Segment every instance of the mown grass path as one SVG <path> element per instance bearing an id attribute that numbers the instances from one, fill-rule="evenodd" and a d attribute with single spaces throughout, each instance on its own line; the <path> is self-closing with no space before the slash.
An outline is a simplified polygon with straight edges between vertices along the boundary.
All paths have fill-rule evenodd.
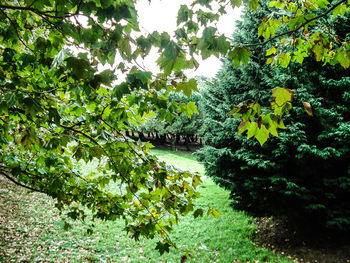
<path id="1" fill-rule="evenodd" d="M 178 246 L 178 250 L 173 250 L 161 257 L 155 249 L 156 240 L 147 240 L 143 239 L 138 242 L 131 240 L 123 230 L 123 221 L 107 222 L 95 221 L 95 232 L 91 235 L 86 234 L 86 225 L 77 221 L 71 231 L 63 231 L 63 223 L 54 207 L 54 202 L 44 195 L 29 193 L 25 190 L 20 189 L 1 178 L 0 191 L 0 262 L 120 262 L 180 262 L 186 250 L 190 250 L 193 258 L 188 258 L 186 262 L 293 262 L 287 257 L 282 257 L 264 249 L 256 247 L 250 237 L 256 229 L 253 223 L 253 219 L 244 213 L 235 211 L 231 208 L 228 193 L 214 184 L 210 179 L 204 178 L 200 190 L 202 197 L 197 201 L 197 206 L 204 208 L 210 206 L 219 210 L 222 214 L 218 219 L 206 216 L 195 219 L 191 216 L 184 217 L 171 236 Z M 203 173 L 203 168 L 192 155 L 162 150 L 153 150 L 153 153 L 166 162 L 183 170 L 188 170 Z"/>

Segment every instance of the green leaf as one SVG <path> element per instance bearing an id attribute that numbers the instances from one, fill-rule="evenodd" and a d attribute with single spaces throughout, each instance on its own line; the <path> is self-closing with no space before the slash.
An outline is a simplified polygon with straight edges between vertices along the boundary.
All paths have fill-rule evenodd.
<path id="1" fill-rule="evenodd" d="M 57 68 L 63 64 L 67 54 L 71 54 L 70 53 L 69 49 L 62 49 L 55 57 L 51 65 L 51 69 L 53 69 Z"/>
<path id="2" fill-rule="evenodd" d="M 59 125 L 60 123 L 61 116 L 60 115 L 57 109 L 55 108 L 49 108 L 49 120 L 54 122 L 55 124 Z"/>
<path id="3" fill-rule="evenodd" d="M 166 242 L 167 243 L 158 242 L 156 247 L 155 249 L 159 251 L 162 256 L 165 252 L 169 252 L 170 244 Z"/>
<path id="4" fill-rule="evenodd" d="M 9 105 L 13 106 L 17 105 L 18 101 L 17 99 L 17 95 L 14 93 L 6 93 L 5 96 L 5 100 L 8 106 Z"/>
<path id="5" fill-rule="evenodd" d="M 117 98 L 117 100 L 121 100 L 122 97 L 127 94 L 131 94 L 129 93 L 131 92 L 128 84 L 126 83 L 122 83 L 122 84 L 115 86 L 112 93 L 112 97 Z"/>
<path id="6" fill-rule="evenodd" d="M 199 114 L 198 109 L 197 111 L 196 103 L 191 101 L 185 106 L 185 109 L 183 110 L 188 117 L 188 118 L 192 118 L 191 117 L 193 113 L 198 114 Z"/>
<path id="7" fill-rule="evenodd" d="M 177 25 L 179 25 L 183 22 L 185 22 L 192 18 L 193 14 L 193 11 L 186 6 L 188 5 L 181 5 L 181 6 L 178 12 L 177 21 Z"/>
<path id="8" fill-rule="evenodd" d="M 178 91 L 183 91 L 187 97 L 191 98 L 192 91 L 198 91 L 197 85 L 197 81 L 194 79 L 190 79 L 189 81 L 185 82 L 178 83 L 176 89 Z"/>
<path id="9" fill-rule="evenodd" d="M 231 3 L 233 7 L 240 7 L 242 3 L 242 0 L 231 0 Z"/>
<path id="10" fill-rule="evenodd" d="M 67 231 L 71 229 L 72 229 L 72 225 L 65 221 L 64 224 L 63 228 L 64 228 L 65 231 Z"/>
<path id="11" fill-rule="evenodd" d="M 269 137 L 269 132 L 266 128 L 265 125 L 262 124 L 260 129 L 259 127 L 258 130 L 255 136 L 255 137 L 259 142 L 261 146 L 266 142 Z"/>
<path id="12" fill-rule="evenodd" d="M 113 81 L 115 78 L 115 73 L 111 70 L 107 69 L 103 71 L 98 75 L 100 75 L 102 84 L 107 85 L 105 86 L 110 86 Z"/>
<path id="13" fill-rule="evenodd" d="M 203 217 L 204 211 L 202 208 L 198 208 L 193 214 L 194 218 L 201 217 Z"/>
<path id="14" fill-rule="evenodd" d="M 252 54 L 247 47 L 237 47 L 228 53 L 228 58 L 232 60 L 235 67 L 237 67 L 242 63 L 245 67 L 248 63 L 249 59 Z"/>
<path id="15" fill-rule="evenodd" d="M 257 0 L 248 0 L 248 6 L 250 9 L 257 10 L 257 9 L 260 5 L 259 6 L 259 1 Z"/>
<path id="16" fill-rule="evenodd" d="M 71 68 L 73 76 L 78 79 L 83 79 L 88 77 L 89 76 L 89 72 L 91 69 L 90 62 L 86 59 L 79 58 L 73 57 L 69 57 L 66 59 L 67 65 L 70 69 Z"/>
<path id="17" fill-rule="evenodd" d="M 132 54 L 132 50 L 129 40 L 125 38 L 122 38 L 118 43 L 119 50 L 129 58 Z"/>
<path id="18" fill-rule="evenodd" d="M 230 42 L 226 40 L 226 37 L 222 35 L 218 38 L 216 38 L 214 44 L 215 42 L 215 46 L 214 48 L 221 53 L 221 54 L 226 55 L 226 54 L 230 47 Z"/>
<path id="19" fill-rule="evenodd" d="M 188 67 L 186 59 L 187 58 L 183 55 L 179 55 L 181 56 L 177 57 L 173 66 L 173 70 L 177 72 L 178 72 Z"/>
<path id="20" fill-rule="evenodd" d="M 282 53 L 278 55 L 278 63 L 284 68 L 286 68 L 289 64 L 291 60 L 291 55 L 288 51 L 288 53 Z"/>
<path id="21" fill-rule="evenodd" d="M 175 60 L 170 59 L 163 54 L 157 59 L 159 60 L 156 61 L 158 65 L 159 65 L 161 69 L 163 69 L 165 75 L 170 75 L 171 71 L 172 71 L 175 64 Z"/>
<path id="22" fill-rule="evenodd" d="M 258 132 L 258 124 L 255 122 L 251 122 L 250 126 L 248 127 L 247 138 L 249 139 L 255 136 L 256 136 L 256 135 Z"/>
<path id="23" fill-rule="evenodd" d="M 83 147 L 79 145 L 75 148 L 75 150 L 73 156 L 77 161 L 81 160 L 84 157 L 85 151 L 84 147 Z"/>

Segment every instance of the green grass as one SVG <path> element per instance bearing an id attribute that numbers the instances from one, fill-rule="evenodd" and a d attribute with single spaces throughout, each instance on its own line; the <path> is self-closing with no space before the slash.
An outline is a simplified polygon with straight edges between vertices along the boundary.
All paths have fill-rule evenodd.
<path id="1" fill-rule="evenodd" d="M 256 247 L 251 240 L 251 235 L 256 229 L 252 218 L 241 212 L 234 211 L 230 206 L 229 196 L 228 192 L 220 188 L 209 179 L 204 178 L 204 181 L 200 188 L 201 196 L 196 206 L 205 208 L 210 206 L 220 211 L 222 215 L 218 219 L 211 217 L 204 217 L 195 219 L 191 216 L 184 217 L 171 235 L 172 239 L 178 244 L 178 250 L 173 249 L 167 254 L 160 256 L 155 248 L 157 240 L 149 240 L 143 239 L 137 242 L 129 238 L 123 230 L 123 221 L 107 222 L 95 221 L 95 232 L 91 235 L 86 234 L 87 226 L 80 222 L 76 222 L 72 230 L 68 231 L 63 231 L 63 222 L 57 215 L 52 202 L 47 197 L 40 195 L 26 194 L 22 192 L 20 212 L 11 219 L 13 227 L 8 229 L 15 232 L 18 238 L 17 242 L 3 244 L 0 239 L 0 247 L 5 246 L 5 255 L 2 259 L 0 250 L 0 260 L 17 262 L 21 259 L 29 261 L 62 262 L 66 261 L 71 262 L 180 262 L 181 257 L 187 250 L 191 251 L 192 257 L 187 262 L 291 262 L 289 259 L 276 255 L 268 250 Z M 163 150 L 151 150 L 161 159 L 183 170 L 203 172 L 203 168 L 192 155 L 179 152 L 171 152 Z"/>
<path id="2" fill-rule="evenodd" d="M 151 153 L 157 156 L 160 160 L 165 162 L 178 168 L 185 171 L 197 172 L 201 174 L 204 174 L 204 167 L 200 163 L 196 161 L 196 157 L 191 153 L 189 152 L 177 151 L 173 151 L 158 149 L 151 149 Z"/>

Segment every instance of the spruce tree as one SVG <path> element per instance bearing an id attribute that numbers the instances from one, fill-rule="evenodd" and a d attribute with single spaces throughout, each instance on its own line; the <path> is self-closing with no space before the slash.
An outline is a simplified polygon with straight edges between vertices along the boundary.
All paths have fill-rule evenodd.
<path id="1" fill-rule="evenodd" d="M 302 65 L 293 61 L 288 69 L 267 65 L 262 58 L 273 43 L 266 46 L 257 46 L 251 49 L 253 57 L 246 67 L 233 68 L 232 62 L 224 61 L 224 64 L 215 81 L 208 83 L 202 99 L 201 109 L 204 114 L 204 123 L 206 147 L 198 153 L 205 166 L 207 175 L 220 185 L 231 191 L 234 207 L 258 215 L 277 216 L 286 218 L 300 226 L 307 224 L 318 229 L 323 228 L 350 230 L 350 187 L 350 120 L 349 116 L 350 86 L 349 70 L 345 70 L 337 66 L 323 66 L 312 59 L 305 59 Z M 285 119 L 286 129 L 279 132 L 279 136 L 271 139 L 261 147 L 257 141 L 246 139 L 244 135 L 239 136 L 236 131 L 240 121 L 226 117 L 234 106 L 245 100 L 258 100 L 268 106 L 272 88 L 278 87 L 291 88 L 294 92 L 293 109 Z M 245 10 L 242 21 L 237 24 L 238 31 L 234 34 L 234 42 L 256 43 L 256 31 L 262 18 L 271 12 L 266 8 L 259 13 Z M 334 31 L 344 39 L 350 39 L 350 17 L 336 19 L 328 18 L 323 21 L 332 25 Z M 309 109 L 310 117 L 304 109 Z"/>

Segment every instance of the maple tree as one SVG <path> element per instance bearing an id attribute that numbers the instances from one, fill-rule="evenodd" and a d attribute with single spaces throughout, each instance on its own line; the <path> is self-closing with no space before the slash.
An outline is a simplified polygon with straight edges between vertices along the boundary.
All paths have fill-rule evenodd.
<path id="1" fill-rule="evenodd" d="M 133 141 L 122 132 L 132 123 L 137 123 L 154 108 L 162 112 L 162 119 L 171 119 L 172 114 L 177 111 L 194 112 L 192 105 L 167 104 L 167 94 L 172 91 L 182 91 L 189 96 L 196 88 L 196 80 L 187 78 L 183 70 L 198 67 L 197 57 L 228 56 L 236 66 L 247 64 L 251 53 L 248 49 L 253 45 L 265 45 L 273 41 L 277 43 L 267 54 L 269 63 L 287 67 L 291 60 L 302 63 L 304 57 L 314 53 L 317 61 L 332 64 L 340 64 L 345 68 L 350 67 L 350 43 L 332 34 L 331 27 L 325 23 L 325 30 L 312 31 L 314 24 L 332 12 L 334 16 L 343 15 L 349 11 L 349 1 L 329 2 L 325 0 L 290 1 L 272 1 L 277 11 L 263 20 L 258 32 L 257 43 L 234 45 L 224 36 L 216 33 L 215 22 L 224 14 L 226 5 L 237 7 L 246 3 L 252 10 L 259 7 L 258 0 L 198 0 L 180 7 L 177 19 L 178 28 L 174 33 L 174 37 L 165 32 L 141 33 L 134 0 L 18 0 L 0 1 L 0 153 L 0 172 L 15 183 L 31 190 L 45 193 L 57 200 L 57 207 L 73 219 L 83 219 L 88 215 L 84 208 L 88 208 L 93 217 L 106 220 L 125 219 L 125 228 L 136 239 L 142 236 L 152 238 L 158 234 L 162 239 L 157 246 L 161 253 L 176 245 L 169 238 L 168 233 L 181 216 L 193 211 L 196 216 L 204 213 L 201 209 L 194 210 L 193 200 L 199 197 L 197 189 L 201 179 L 198 175 L 177 171 L 166 166 L 149 153 L 150 144 Z M 274 135 L 276 127 L 282 127 L 281 118 L 290 104 L 291 90 L 274 89 L 275 106 L 273 114 L 261 114 L 258 101 L 253 104 L 243 102 L 232 113 L 240 114 L 246 130 L 263 144 L 270 133 Z M 140 67 L 138 61 L 148 55 L 153 47 L 160 53 L 157 62 L 162 71 L 156 75 Z M 99 162 L 97 170 L 89 175 L 82 175 L 77 167 L 96 158 Z M 293 45 L 294 52 L 284 52 L 284 45 Z M 100 64 L 110 65 L 109 69 L 97 70 Z M 118 184 L 118 190 L 111 190 L 111 184 Z M 214 209 L 209 209 L 208 214 L 218 215 Z"/>

